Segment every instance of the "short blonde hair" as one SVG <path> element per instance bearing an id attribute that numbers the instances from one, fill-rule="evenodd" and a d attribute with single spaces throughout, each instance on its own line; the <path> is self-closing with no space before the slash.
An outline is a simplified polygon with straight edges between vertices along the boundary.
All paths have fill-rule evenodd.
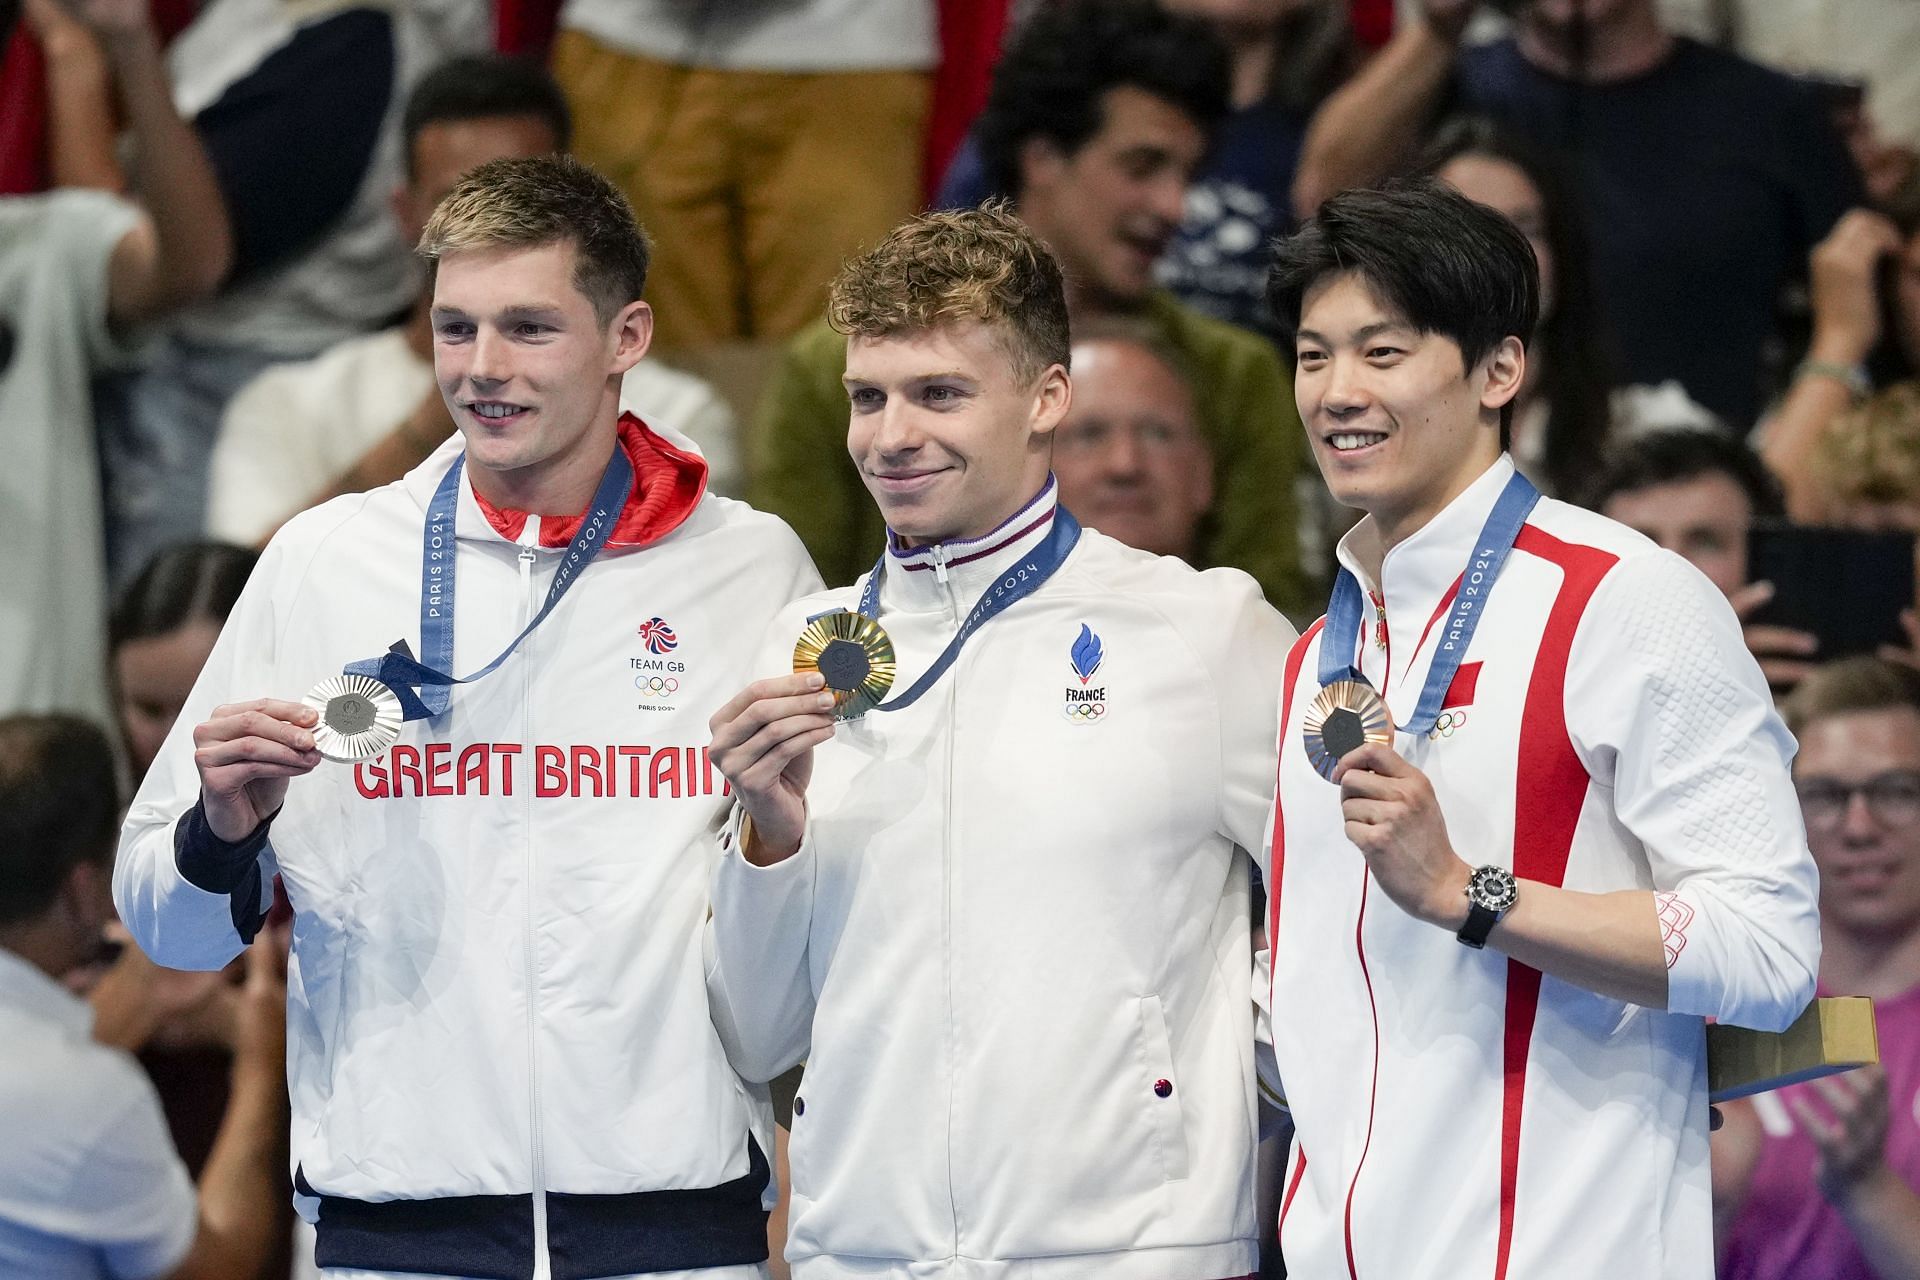
<path id="1" fill-rule="evenodd" d="M 1822 434 L 1810 463 L 1811 475 L 1821 495 L 1830 503 L 1863 502 L 1899 503 L 1920 501 L 1920 382 L 1904 382 L 1889 386 L 1856 408 L 1836 417 Z"/>
<path id="2" fill-rule="evenodd" d="M 1069 330 L 1062 272 L 1045 246 L 1002 200 L 978 208 L 921 214 L 895 228 L 874 248 L 846 262 L 831 286 L 828 319 L 837 331 L 854 337 L 885 338 L 972 321 L 997 329 L 1021 382 L 1032 381 L 1052 365 L 1069 366 Z"/>
<path id="3" fill-rule="evenodd" d="M 440 258 L 450 253 L 491 248 L 534 248 L 555 243 L 571 243 L 577 251 L 573 283 L 589 299 L 602 326 L 643 294 L 650 258 L 650 245 L 626 197 L 602 175 L 570 156 L 493 159 L 472 169 L 437 206 L 429 220 L 416 249 L 429 265 L 429 289 Z"/>

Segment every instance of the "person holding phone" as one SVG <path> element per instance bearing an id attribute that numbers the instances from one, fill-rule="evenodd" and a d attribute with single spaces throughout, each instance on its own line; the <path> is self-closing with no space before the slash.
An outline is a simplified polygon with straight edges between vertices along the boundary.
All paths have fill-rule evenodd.
<path id="1" fill-rule="evenodd" d="M 1913 530 L 1920 529 L 1920 453 L 1911 446 L 1920 425 L 1920 401 L 1913 386 L 1900 386 L 1836 421 L 1807 467 L 1831 523 L 1816 526 L 1786 522 L 1779 484 L 1747 446 L 1723 433 L 1693 429 L 1660 430 L 1632 438 L 1611 450 L 1606 466 L 1585 495 L 1585 505 L 1621 522 L 1689 560 L 1722 590 L 1742 620 L 1745 640 L 1776 691 L 1792 689 L 1822 661 L 1875 650 L 1888 660 L 1920 667 L 1920 621 L 1914 614 Z M 1833 598 L 1845 599 L 1845 609 L 1831 608 Z"/>
<path id="2" fill-rule="evenodd" d="M 1749 579 L 1747 546 L 1756 521 L 1780 519 L 1785 513 L 1779 484 L 1750 448 L 1727 433 L 1689 428 L 1655 430 L 1629 439 L 1610 449 L 1603 468 L 1582 497 L 1582 505 L 1631 528 L 1692 563 L 1723 593 L 1743 622 L 1743 636 L 1773 688 L 1791 687 L 1814 668 L 1819 640 L 1810 632 L 1752 620 L 1774 598 L 1774 584 Z"/>

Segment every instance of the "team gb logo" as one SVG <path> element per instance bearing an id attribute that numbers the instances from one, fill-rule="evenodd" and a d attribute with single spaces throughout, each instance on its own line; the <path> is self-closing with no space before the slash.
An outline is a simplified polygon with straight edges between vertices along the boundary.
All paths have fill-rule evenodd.
<path id="1" fill-rule="evenodd" d="M 678 646 L 677 636 L 671 627 L 661 618 L 656 616 L 641 624 L 638 629 L 638 635 L 650 653 L 660 655 L 671 652 Z"/>

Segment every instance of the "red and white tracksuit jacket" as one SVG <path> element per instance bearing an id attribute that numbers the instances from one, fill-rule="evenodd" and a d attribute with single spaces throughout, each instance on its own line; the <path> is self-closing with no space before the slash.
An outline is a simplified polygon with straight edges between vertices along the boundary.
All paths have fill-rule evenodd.
<path id="1" fill-rule="evenodd" d="M 1290 655 L 1284 680 L 1278 794 L 1270 835 L 1271 1022 L 1278 1069 L 1298 1132 L 1283 1191 L 1281 1242 L 1291 1275 L 1307 1280 L 1565 1280 L 1711 1276 L 1712 1263 L 1704 1029 L 1707 1017 L 1760 1028 L 1784 1028 L 1811 997 L 1819 954 L 1816 881 L 1788 771 L 1793 747 L 1727 603 L 1697 570 L 1616 523 L 1557 501 L 1537 505 L 1488 600 L 1438 727 L 1420 740 L 1400 732 L 1395 748 L 1433 781 L 1454 847 L 1469 863 L 1509 865 L 1519 877 L 1587 892 L 1654 889 L 1667 952 L 1670 1008 L 1662 1012 L 1584 991 L 1410 917 L 1385 895 L 1344 833 L 1338 789 L 1312 770 L 1301 742 L 1301 718 L 1317 692 L 1320 645 L 1357 642 L 1311 627 Z M 1375 535 L 1369 520 L 1342 541 L 1341 559 L 1385 607 L 1384 629 L 1368 618 L 1356 657 L 1400 723 L 1418 701 L 1460 573 L 1513 465 L 1504 457 L 1429 524 L 1385 556 L 1379 582 L 1360 569 L 1352 544 Z"/>

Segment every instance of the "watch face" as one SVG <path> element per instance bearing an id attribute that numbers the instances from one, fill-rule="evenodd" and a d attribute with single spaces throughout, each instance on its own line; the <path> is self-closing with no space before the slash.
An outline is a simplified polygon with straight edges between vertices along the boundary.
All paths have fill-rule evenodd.
<path id="1" fill-rule="evenodd" d="M 1510 871 L 1497 867 L 1488 866 L 1476 869 L 1470 876 L 1468 894 L 1471 901 L 1489 910 L 1502 913 L 1511 908 L 1517 900 L 1517 881 Z"/>

